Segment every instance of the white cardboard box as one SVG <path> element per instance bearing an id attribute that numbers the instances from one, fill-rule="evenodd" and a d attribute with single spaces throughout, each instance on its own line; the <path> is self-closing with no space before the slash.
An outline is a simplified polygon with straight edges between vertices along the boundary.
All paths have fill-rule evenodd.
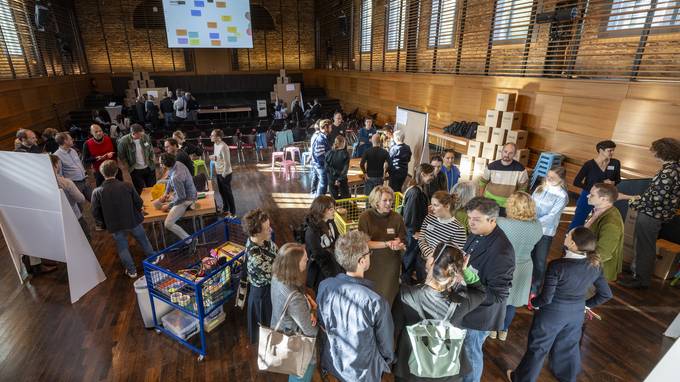
<path id="1" fill-rule="evenodd" d="M 481 157 L 490 161 L 497 159 L 496 157 L 497 149 L 498 145 L 491 143 L 486 143 L 488 144 L 484 144 Z"/>
<path id="2" fill-rule="evenodd" d="M 486 112 L 485 124 L 486 126 L 493 127 L 500 127 L 503 115 L 503 112 L 498 110 L 490 109 Z"/>
<path id="3" fill-rule="evenodd" d="M 500 127 L 509 130 L 521 130 L 521 125 L 522 113 L 520 112 L 514 111 L 512 112 L 503 112 L 501 119 Z"/>
<path id="4" fill-rule="evenodd" d="M 485 158 L 477 158 L 475 161 L 473 169 L 473 173 L 474 177 L 478 177 L 483 175 L 485 170 L 488 166 L 489 160 Z"/>
<path id="5" fill-rule="evenodd" d="M 469 140 L 468 145 L 467 155 L 475 157 L 480 157 L 482 154 L 483 147 L 486 143 L 475 141 L 470 141 Z"/>
<path id="6" fill-rule="evenodd" d="M 525 130 L 510 130 L 507 132 L 506 143 L 515 143 L 518 149 L 522 149 L 526 148 L 528 139 L 528 132 Z"/>
<path id="7" fill-rule="evenodd" d="M 499 110 L 505 112 L 514 110 L 516 101 L 516 95 L 511 93 L 498 93 L 496 97 L 496 103 L 495 110 Z"/>
<path id="8" fill-rule="evenodd" d="M 476 141 L 485 143 L 490 141 L 492 128 L 487 126 L 482 125 L 478 125 L 475 140 Z"/>
<path id="9" fill-rule="evenodd" d="M 462 155 L 459 167 L 460 171 L 464 174 L 468 174 L 472 173 L 473 168 L 475 160 L 475 157 L 474 157 L 467 155 Z"/>
<path id="10" fill-rule="evenodd" d="M 506 138 L 508 130 L 500 128 L 493 128 L 492 131 L 490 142 L 491 143 L 495 145 L 504 145 L 506 142 Z"/>
<path id="11" fill-rule="evenodd" d="M 521 163 L 522 165 L 526 166 L 528 165 L 529 155 L 529 149 L 518 149 L 516 153 L 514 159 Z"/>

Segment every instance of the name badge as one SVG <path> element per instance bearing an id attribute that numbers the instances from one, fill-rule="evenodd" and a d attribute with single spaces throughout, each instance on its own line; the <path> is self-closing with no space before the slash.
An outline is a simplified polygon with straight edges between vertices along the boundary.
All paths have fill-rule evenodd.
<path id="1" fill-rule="evenodd" d="M 607 166 L 607 170 L 613 170 L 616 168 L 614 166 L 610 165 L 611 166 Z"/>
<path id="2" fill-rule="evenodd" d="M 147 142 L 144 143 L 145 146 L 149 146 L 149 143 Z"/>
<path id="3" fill-rule="evenodd" d="M 395 233 L 395 229 L 393 228 L 387 228 L 386 233 L 389 235 L 394 235 Z"/>

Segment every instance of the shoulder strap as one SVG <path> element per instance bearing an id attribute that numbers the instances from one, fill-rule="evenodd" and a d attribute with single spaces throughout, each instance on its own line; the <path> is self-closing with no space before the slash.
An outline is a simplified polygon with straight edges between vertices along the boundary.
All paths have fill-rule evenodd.
<path id="1" fill-rule="evenodd" d="M 442 319 L 445 321 L 449 321 L 454 313 L 456 308 L 458 304 L 455 302 L 451 301 L 446 314 L 444 318 Z"/>
<path id="2" fill-rule="evenodd" d="M 287 311 L 287 309 L 296 291 L 293 291 L 289 293 L 289 294 L 284 305 L 281 315 L 274 329 L 275 331 L 279 331 L 279 328 L 284 317 Z"/>

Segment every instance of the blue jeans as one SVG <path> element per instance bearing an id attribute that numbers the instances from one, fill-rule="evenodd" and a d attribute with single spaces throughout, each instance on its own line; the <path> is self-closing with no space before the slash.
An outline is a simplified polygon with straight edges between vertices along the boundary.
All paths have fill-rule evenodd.
<path id="1" fill-rule="evenodd" d="M 315 171 L 318 179 L 318 183 L 316 191 L 315 196 L 318 196 L 326 194 L 328 186 L 328 179 L 327 174 L 325 170 L 325 168 L 321 167 L 315 165 L 314 168 Z"/>
<path id="2" fill-rule="evenodd" d="M 464 375 L 462 379 L 463 382 L 480 382 L 483 370 L 483 363 L 484 357 L 482 348 L 485 340 L 489 334 L 489 331 L 482 331 L 471 329 L 467 329 L 467 333 L 464 342 L 464 346 L 471 369 L 469 373 Z"/>
<path id="3" fill-rule="evenodd" d="M 288 382 L 311 382 L 314 373 L 315 367 L 315 361 L 314 357 L 313 357 L 308 366 L 305 373 L 302 377 L 298 377 L 293 375 L 289 375 Z"/>
<path id="4" fill-rule="evenodd" d="M 370 177 L 365 180 L 364 185 L 364 195 L 369 196 L 371 191 L 377 186 L 381 185 L 384 183 L 384 179 L 381 177 Z"/>
<path id="5" fill-rule="evenodd" d="M 174 112 L 170 112 L 168 113 L 164 113 L 164 123 L 165 127 L 169 129 L 172 122 Z"/>
<path id="6" fill-rule="evenodd" d="M 577 201 L 576 207 L 573 219 L 569 226 L 567 232 L 574 228 L 580 226 L 584 225 L 587 218 L 594 206 L 589 205 L 587 199 L 590 191 L 583 190 L 579 197 Z"/>
<path id="7" fill-rule="evenodd" d="M 507 305 L 505 318 L 503 330 L 508 331 L 510 325 L 516 313 L 516 308 L 512 305 Z"/>
<path id="8" fill-rule="evenodd" d="M 113 233 L 113 236 L 116 243 L 117 251 L 123 265 L 128 271 L 130 273 L 136 273 L 136 269 L 134 261 L 130 253 L 127 238 L 127 232 L 131 233 L 142 247 L 147 257 L 152 255 L 154 251 L 141 223 L 139 225 L 131 229 L 121 230 Z"/>
<path id="9" fill-rule="evenodd" d="M 534 248 L 531 253 L 533 267 L 531 289 L 531 293 L 535 293 L 538 294 L 543 281 L 546 269 L 546 260 L 548 256 L 553 238 L 552 236 L 543 235 Z"/>

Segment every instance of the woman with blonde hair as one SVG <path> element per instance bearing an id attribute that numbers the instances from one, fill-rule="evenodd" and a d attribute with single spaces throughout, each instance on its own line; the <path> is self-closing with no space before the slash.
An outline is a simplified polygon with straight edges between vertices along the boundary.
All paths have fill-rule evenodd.
<path id="1" fill-rule="evenodd" d="M 515 265 L 512 282 L 507 303 L 504 330 L 497 332 L 491 332 L 490 337 L 504 341 L 507 336 L 508 329 L 514 317 L 516 308 L 527 305 L 529 300 L 533 268 L 531 252 L 536 244 L 542 237 L 542 228 L 540 223 L 536 218 L 536 207 L 531 195 L 525 192 L 515 192 L 506 200 L 506 217 L 498 217 L 497 223 L 512 245 L 515 253 Z"/>
<path id="2" fill-rule="evenodd" d="M 368 235 L 370 239 L 368 244 L 371 251 L 371 266 L 365 274 L 365 278 L 373 282 L 375 291 L 386 299 L 391 306 L 399 290 L 399 280 L 401 268 L 403 251 L 405 247 L 406 237 L 406 228 L 402 216 L 393 210 L 394 198 L 394 191 L 387 186 L 381 185 L 374 188 L 369 196 L 369 203 L 371 207 L 359 216 L 358 229 Z"/>
<path id="3" fill-rule="evenodd" d="M 346 149 L 346 138 L 342 135 L 338 135 L 335 139 L 330 152 L 327 153 L 325 157 L 326 169 L 328 180 L 328 186 L 331 196 L 335 199 L 344 199 L 350 197 L 347 175 L 349 168 L 350 156 Z"/>
<path id="4" fill-rule="evenodd" d="M 272 266 L 271 297 L 272 314 L 269 327 L 274 328 L 279 324 L 279 330 L 285 333 L 292 333 L 299 332 L 309 337 L 316 337 L 318 331 L 316 311 L 317 306 L 311 293 L 305 287 L 308 260 L 304 245 L 296 243 L 287 243 L 280 248 Z M 316 357 L 313 355 L 303 377 L 289 375 L 288 382 L 303 381 L 307 382 L 312 380 Z"/>
<path id="5" fill-rule="evenodd" d="M 563 167 L 556 167 L 548 171 L 547 175 L 541 185 L 537 187 L 532 196 L 536 206 L 537 218 L 541 224 L 543 231 L 543 235 L 532 251 L 533 271 L 531 292 L 537 294 L 543 281 L 546 265 L 546 260 L 548 256 L 552 242 L 557 230 L 563 210 L 568 203 L 569 199 L 566 187 L 566 169 Z"/>
<path id="6" fill-rule="evenodd" d="M 455 197 L 455 201 L 453 206 L 454 210 L 453 214 L 456 219 L 465 229 L 469 234 L 469 229 L 467 221 L 467 213 L 464 207 L 470 200 L 477 196 L 478 188 L 477 183 L 470 181 L 460 181 L 452 187 L 451 192 Z"/>

